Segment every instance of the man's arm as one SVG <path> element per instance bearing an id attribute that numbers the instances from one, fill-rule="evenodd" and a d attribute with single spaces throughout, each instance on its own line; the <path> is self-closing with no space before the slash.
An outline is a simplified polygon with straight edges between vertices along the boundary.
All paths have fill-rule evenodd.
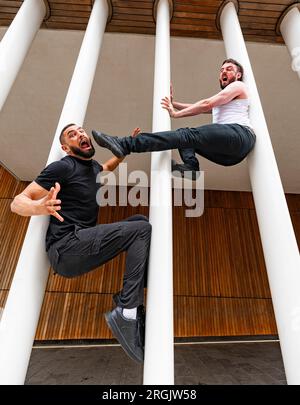
<path id="1" fill-rule="evenodd" d="M 108 160 L 103 164 L 102 163 L 103 171 L 114 171 L 118 166 L 124 159 L 124 157 L 122 158 L 112 157 L 112 158 Z"/>
<path id="2" fill-rule="evenodd" d="M 180 118 L 190 116 L 192 116 L 211 111 L 215 107 L 221 105 L 226 104 L 237 97 L 245 94 L 246 99 L 246 93 L 245 86 L 242 82 L 238 81 L 230 84 L 224 89 L 215 95 L 207 99 L 203 99 L 180 111 L 175 111 L 175 110 L 170 100 L 166 96 L 161 103 L 163 108 L 167 109 L 171 117 L 176 118 Z"/>
<path id="3" fill-rule="evenodd" d="M 55 187 L 53 187 L 48 191 L 33 181 L 32 183 L 27 186 L 23 192 L 16 196 L 11 204 L 11 211 L 17 214 L 22 216 L 43 215 L 52 215 L 56 217 L 59 221 L 63 222 L 63 218 L 59 215 L 57 211 L 61 210 L 61 201 L 57 199 L 57 195 L 60 190 L 60 184 L 55 182 Z"/>
<path id="4" fill-rule="evenodd" d="M 102 165 L 103 171 L 114 171 L 117 167 L 124 159 L 126 157 L 121 158 L 113 157 L 107 161 L 103 164 Z M 134 129 L 132 135 L 130 136 L 136 137 L 140 132 L 140 128 L 138 127 Z"/>
<path id="5" fill-rule="evenodd" d="M 176 101 L 172 101 L 172 104 L 175 109 L 179 111 L 180 111 L 189 107 L 193 105 L 194 104 L 188 103 L 180 103 Z M 202 112 L 204 113 L 208 113 L 208 114 L 212 112 L 211 109 L 210 110 L 204 111 Z"/>
<path id="6" fill-rule="evenodd" d="M 181 103 L 173 100 L 172 103 L 173 107 L 178 110 L 180 111 L 181 110 L 189 107 L 193 104 L 189 103 Z"/>

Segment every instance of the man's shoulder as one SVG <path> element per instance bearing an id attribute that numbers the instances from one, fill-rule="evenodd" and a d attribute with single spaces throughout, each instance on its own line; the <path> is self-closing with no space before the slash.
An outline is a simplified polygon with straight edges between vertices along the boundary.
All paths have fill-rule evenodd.
<path id="1" fill-rule="evenodd" d="M 56 181 L 62 184 L 69 176 L 72 171 L 72 168 L 68 159 L 62 158 L 62 159 L 52 162 L 44 168 L 35 180 L 36 183 L 48 190 L 53 186 Z"/>
<path id="2" fill-rule="evenodd" d="M 231 83 L 224 89 L 226 92 L 226 93 L 234 95 L 234 99 L 241 98 L 249 98 L 249 91 L 247 86 L 244 82 L 240 81 L 236 81 Z"/>
<path id="3" fill-rule="evenodd" d="M 247 89 L 247 85 L 242 81 L 235 81 L 231 83 L 225 88 L 236 88 L 245 89 L 245 90 Z"/>
<path id="4" fill-rule="evenodd" d="M 46 168 L 46 169 L 54 171 L 62 171 L 66 173 L 73 169 L 74 165 L 74 162 L 68 157 L 70 156 L 66 156 L 61 159 L 53 162 L 49 164 Z"/>
<path id="5" fill-rule="evenodd" d="M 65 156 L 56 162 L 61 162 L 63 165 L 68 166 L 73 166 L 74 164 L 74 160 L 68 155 Z"/>

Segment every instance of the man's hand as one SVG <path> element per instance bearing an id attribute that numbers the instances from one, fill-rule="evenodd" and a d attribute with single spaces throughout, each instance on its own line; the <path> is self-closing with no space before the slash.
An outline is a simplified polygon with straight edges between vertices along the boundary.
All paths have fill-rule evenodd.
<path id="1" fill-rule="evenodd" d="M 162 108 L 166 109 L 169 113 L 170 117 L 176 118 L 176 110 L 175 110 L 171 101 L 168 97 L 164 97 L 161 101 Z"/>
<path id="2" fill-rule="evenodd" d="M 138 127 L 136 127 L 133 131 L 131 136 L 134 137 L 136 137 L 141 131 L 142 130 Z"/>
<path id="3" fill-rule="evenodd" d="M 57 211 L 61 210 L 61 200 L 57 199 L 57 195 L 59 192 L 61 188 L 60 189 L 60 185 L 57 181 L 54 188 L 52 187 L 46 196 L 41 199 L 36 201 L 36 214 L 39 215 L 51 215 L 57 218 L 60 222 L 64 221 L 63 217 L 60 216 Z"/>
<path id="4" fill-rule="evenodd" d="M 170 84 L 170 100 L 172 104 L 173 102 L 173 96 L 174 94 L 172 82 Z"/>

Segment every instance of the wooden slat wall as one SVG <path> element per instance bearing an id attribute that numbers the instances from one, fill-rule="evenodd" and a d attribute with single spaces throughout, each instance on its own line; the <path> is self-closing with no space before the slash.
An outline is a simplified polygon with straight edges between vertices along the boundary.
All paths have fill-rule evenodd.
<path id="1" fill-rule="evenodd" d="M 14 196 L 18 194 L 25 187 L 26 183 L 16 181 L 12 175 L 7 172 L 4 168 L 0 166 L 0 292 L 8 291 L 12 280 L 14 270 L 16 266 L 20 251 L 25 235 L 29 219 L 12 214 L 10 208 L 10 204 Z M 1 300 L 6 299 L 6 294 L 2 294 L 2 299 L 0 296 L 0 308 L 2 305 Z"/>
<path id="2" fill-rule="evenodd" d="M 276 334 L 276 328 L 254 207 L 251 193 L 240 192 L 205 191 L 205 211 L 203 216 L 198 218 L 186 218 L 182 207 L 173 207 L 174 229 L 174 292 L 175 335 L 179 337 L 253 335 Z M 103 313 L 111 308 L 113 294 L 120 289 L 125 261 L 125 253 L 110 262 L 90 273 L 74 279 L 66 279 L 50 273 L 36 338 L 38 340 L 81 339 L 104 339 L 113 337 L 104 322 Z M 12 198 L 24 188 L 26 184 L 17 181 L 1 167 L 0 170 L 0 307 L 4 306 L 29 219 L 12 214 L 9 207 Z M 137 213 L 148 215 L 148 207 L 101 207 L 101 222 L 106 223 L 116 221 Z M 300 244 L 300 195 L 288 195 L 287 199 L 298 240 Z"/>
<path id="3" fill-rule="evenodd" d="M 216 39 L 221 39 L 221 35 L 216 26 L 216 17 L 223 0 L 173 0 L 173 6 L 174 10 L 171 25 L 171 35 L 177 36 L 198 37 Z M 282 13 L 287 7 L 296 2 L 292 0 L 265 0 L 261 1 L 253 0 L 243 1 L 239 0 L 239 19 L 246 40 L 262 42 L 283 42 L 282 37 L 275 32 L 277 23 Z M 112 18 L 107 27 L 107 32 L 118 32 L 148 34 L 155 35 L 155 23 L 153 17 L 153 8 L 154 0 L 112 0 Z M 48 0 L 51 14 L 49 19 L 43 23 L 43 28 L 85 30 L 92 7 L 92 0 Z M 23 1 L 0 0 L 0 25 L 9 25 Z"/>

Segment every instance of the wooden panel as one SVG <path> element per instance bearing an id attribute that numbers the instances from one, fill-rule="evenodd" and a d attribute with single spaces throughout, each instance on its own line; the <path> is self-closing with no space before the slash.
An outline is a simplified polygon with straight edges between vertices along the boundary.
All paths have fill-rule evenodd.
<path id="1" fill-rule="evenodd" d="M 14 177 L 0 165 L 0 199 L 7 198 L 12 198 L 15 194 L 16 188 L 18 183 Z"/>
<path id="2" fill-rule="evenodd" d="M 225 227 L 225 238 L 227 243 L 223 248 L 220 257 L 226 256 L 226 250 L 229 258 L 229 267 L 219 266 L 219 273 L 221 296 L 263 298 L 270 297 L 270 293 L 259 234 L 255 211 L 233 209 L 228 209 L 223 212 Z"/>
<path id="3" fill-rule="evenodd" d="M 28 218 L 22 217 L 12 213 L 10 209 L 11 200 L 2 199 L 0 202 L 0 289 L 8 289 L 10 286 L 23 242 L 28 224 L 29 220 Z"/>
<path id="4" fill-rule="evenodd" d="M 225 336 L 262 335 L 277 334 L 271 300 L 267 299 L 252 300 L 248 299 L 233 299 L 198 297 L 189 297 L 175 296 L 174 302 L 175 336 L 180 337 L 213 336 Z M 108 294 L 53 293 L 46 292 L 38 329 L 36 335 L 36 340 L 100 339 L 109 339 L 113 337 L 104 320 L 104 313 L 111 309 L 112 295 Z"/>
<path id="5" fill-rule="evenodd" d="M 273 335 L 277 333 L 271 299 L 261 299 L 257 300 L 249 299 L 215 298 L 201 297 L 186 297 L 176 296 L 174 302 L 174 315 L 175 337 L 216 336 L 232 336 L 255 335 Z"/>
<path id="6" fill-rule="evenodd" d="M 173 241 L 174 288 L 174 293 L 178 295 L 193 295 L 216 296 L 220 296 L 220 289 L 217 271 L 215 271 L 215 265 L 218 255 L 217 250 L 213 250 L 209 248 L 209 238 L 212 241 L 211 235 L 212 227 L 206 228 L 208 215 L 208 210 L 205 210 L 205 214 L 199 218 L 185 218 L 184 211 L 180 206 L 173 209 L 173 234 L 178 236 Z M 214 231 L 215 238 L 219 238 L 218 237 Z M 197 239 L 197 246 L 194 244 Z M 216 243 L 216 239 L 212 242 Z"/>
<path id="7" fill-rule="evenodd" d="M 103 339 L 112 338 L 112 335 L 105 323 L 103 313 L 111 309 L 112 305 L 112 294 L 93 294 L 71 293 L 62 293 L 46 292 L 41 313 L 39 324 L 36 335 L 36 340 L 83 339 Z"/>
<path id="8" fill-rule="evenodd" d="M 19 181 L 15 178 L 4 168 L 0 165 L 0 199 L 7 199 L 12 198 L 16 195 L 18 194 L 27 186 L 28 182 L 25 182 Z"/>
<path id="9" fill-rule="evenodd" d="M 286 197 L 287 202 L 289 210 L 290 211 L 300 211 L 300 194 L 287 194 Z"/>
<path id="10" fill-rule="evenodd" d="M 26 187 L 27 183 L 16 180 L 10 173 L 0 166 L 0 290 L 4 290 L 9 289 L 17 262 L 25 235 L 29 218 L 22 217 L 12 213 L 10 209 L 10 205 L 13 197 L 22 191 Z"/>
<path id="11" fill-rule="evenodd" d="M 173 0 L 173 17 L 171 21 L 171 35 L 207 38 L 221 39 L 221 33 L 217 30 L 216 23 L 217 14 L 223 0 Z M 284 9 L 295 1 L 291 0 L 266 0 L 262 1 L 252 0 L 243 1 L 239 0 L 239 17 L 242 29 L 246 40 L 253 41 L 283 43 L 282 37 L 277 35 L 275 31 L 277 23 Z M 128 1 L 118 0 L 112 0 L 112 18 L 107 27 L 107 32 L 122 32 L 148 34 L 153 35 L 155 31 L 155 23 L 153 19 L 153 10 L 154 0 L 132 0 Z M 51 14 L 49 19 L 43 23 L 43 28 L 62 29 L 72 29 L 85 30 L 92 7 L 92 0 L 48 0 Z M 0 24 L 9 25 L 22 3 L 21 1 L 14 1 L 0 0 Z"/>
<path id="12" fill-rule="evenodd" d="M 0 308 L 4 308 L 8 293 L 8 291 L 6 290 L 1 290 L 0 288 Z"/>
<path id="13" fill-rule="evenodd" d="M 244 192 L 236 191 L 226 192 L 214 190 L 213 191 L 209 190 L 205 190 L 204 199 L 205 208 L 232 208 L 230 209 L 239 208 L 237 209 L 245 208 L 254 209 L 254 203 L 252 193 L 248 192 Z"/>
<path id="14" fill-rule="evenodd" d="M 174 212 L 174 235 L 181 235 L 174 239 L 174 284 L 175 294 L 184 295 L 192 295 L 238 297 L 256 297 L 265 298 L 270 297 L 270 293 L 265 268 L 262 249 L 258 232 L 258 227 L 254 210 L 241 209 L 205 208 L 204 216 L 197 218 L 185 218 L 182 208 L 178 207 Z"/>

